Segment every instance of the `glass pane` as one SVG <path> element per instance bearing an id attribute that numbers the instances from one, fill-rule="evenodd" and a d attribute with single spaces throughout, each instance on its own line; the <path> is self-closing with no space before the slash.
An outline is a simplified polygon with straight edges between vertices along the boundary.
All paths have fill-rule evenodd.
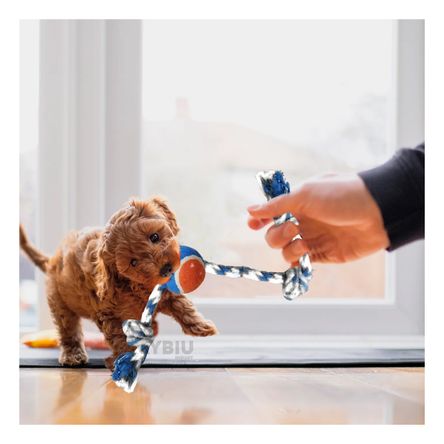
<path id="1" fill-rule="evenodd" d="M 20 220 L 25 227 L 28 235 L 33 242 L 35 241 L 36 227 L 37 172 L 38 117 L 38 86 L 39 76 L 38 72 L 39 44 L 39 28 L 38 21 L 21 21 L 20 28 Z M 20 254 L 20 325 L 22 329 L 37 327 L 37 286 L 35 272 L 35 267 L 24 255 Z"/>
<path id="2" fill-rule="evenodd" d="M 262 233 L 250 231 L 246 225 L 246 206 L 264 200 L 255 178 L 256 171 L 281 168 L 293 185 L 313 175 L 329 171 L 343 172 L 356 171 L 376 165 L 387 157 L 386 141 L 392 58 L 392 21 L 148 21 L 144 23 L 143 166 L 143 195 L 162 194 L 168 199 L 182 227 L 181 242 L 195 247 L 208 259 L 220 263 L 251 266 L 271 271 L 284 270 L 286 266 L 279 253 L 266 247 Z M 357 297 L 380 298 L 384 296 L 384 253 L 344 265 L 316 265 L 309 297 Z M 210 276 L 195 295 L 217 297 L 256 297 L 280 295 L 280 286 Z"/>

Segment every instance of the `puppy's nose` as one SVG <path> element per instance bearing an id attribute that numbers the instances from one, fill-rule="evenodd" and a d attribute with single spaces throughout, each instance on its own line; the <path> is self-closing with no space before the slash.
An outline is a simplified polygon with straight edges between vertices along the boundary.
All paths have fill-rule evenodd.
<path id="1" fill-rule="evenodd" d="M 160 270 L 160 275 L 163 277 L 167 277 L 171 275 L 172 271 L 172 266 L 170 263 L 166 263 Z"/>

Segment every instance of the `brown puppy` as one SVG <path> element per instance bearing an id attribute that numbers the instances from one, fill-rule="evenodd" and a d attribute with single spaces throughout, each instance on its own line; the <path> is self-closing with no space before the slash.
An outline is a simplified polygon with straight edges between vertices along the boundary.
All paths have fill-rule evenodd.
<path id="1" fill-rule="evenodd" d="M 80 318 L 91 319 L 103 333 L 114 354 L 105 360 L 111 370 L 115 359 L 119 354 L 135 349 L 127 345 L 121 322 L 127 319 L 140 319 L 147 300 L 155 285 L 165 283 L 178 267 L 180 260 L 177 236 L 179 229 L 174 215 L 162 199 L 154 198 L 148 201 L 132 200 L 127 206 L 113 215 L 104 229 L 88 229 L 72 232 L 65 238 L 53 257 L 47 257 L 29 243 L 22 226 L 20 226 L 20 245 L 29 257 L 47 276 L 47 297 L 52 316 L 60 336 L 61 351 L 59 361 L 64 366 L 78 366 L 87 363 L 88 359 L 84 346 Z M 165 292 L 156 310 L 172 317 L 180 324 L 184 333 L 196 336 L 216 335 L 217 331 L 212 321 L 205 320 L 185 296 Z M 158 328 L 154 317 L 153 328 L 156 335 Z"/>

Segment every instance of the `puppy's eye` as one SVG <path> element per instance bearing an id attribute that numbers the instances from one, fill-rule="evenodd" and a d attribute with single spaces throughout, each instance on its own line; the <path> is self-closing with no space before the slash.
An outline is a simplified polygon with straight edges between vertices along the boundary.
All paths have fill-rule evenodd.
<path id="1" fill-rule="evenodd" d="M 130 263 L 132 267 L 135 267 L 137 265 L 138 261 L 136 259 L 132 259 Z"/>
<path id="2" fill-rule="evenodd" d="M 159 234 L 157 233 L 155 233 L 151 235 L 150 234 L 149 238 L 152 243 L 156 243 L 159 242 L 160 238 Z"/>

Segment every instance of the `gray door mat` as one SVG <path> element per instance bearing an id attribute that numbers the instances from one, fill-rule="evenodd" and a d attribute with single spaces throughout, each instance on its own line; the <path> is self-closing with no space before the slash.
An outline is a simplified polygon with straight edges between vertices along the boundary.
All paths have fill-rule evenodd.
<path id="1" fill-rule="evenodd" d="M 275 347 L 250 348 L 244 347 L 230 347 L 192 350 L 175 346 L 167 350 L 152 349 L 143 367 L 305 367 L 343 367 L 396 366 L 424 366 L 424 349 L 401 349 L 349 348 L 321 348 Z M 36 349 L 21 347 L 20 352 L 20 368 L 60 368 L 57 358 L 59 353 L 58 349 Z M 105 368 L 104 360 L 111 352 L 103 350 L 88 350 L 89 361 L 85 368 Z"/>

